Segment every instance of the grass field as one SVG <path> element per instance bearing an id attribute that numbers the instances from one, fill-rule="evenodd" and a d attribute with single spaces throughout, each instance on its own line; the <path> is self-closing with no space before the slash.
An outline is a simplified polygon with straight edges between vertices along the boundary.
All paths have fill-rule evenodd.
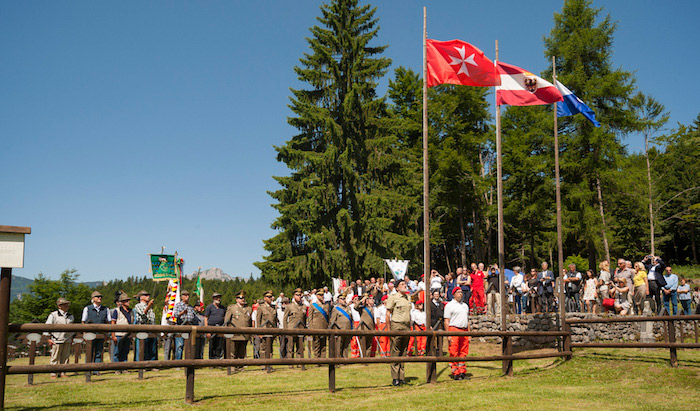
<path id="1" fill-rule="evenodd" d="M 119 376 L 110 371 L 94 377 L 92 383 L 85 383 L 82 374 L 51 381 L 48 374 L 35 374 L 33 386 L 27 386 L 27 375 L 12 375 L 7 378 L 6 409 L 86 410 L 125 409 L 153 410 L 198 408 L 203 409 L 279 409 L 300 408 L 308 410 L 350 409 L 354 410 L 375 409 L 552 409 L 697 409 L 700 395 L 700 350 L 678 350 L 679 368 L 673 369 L 668 364 L 668 350 L 611 349 L 576 349 L 574 358 L 567 362 L 558 359 L 520 360 L 514 363 L 514 377 L 500 376 L 501 362 L 469 363 L 470 381 L 452 381 L 449 377 L 449 364 L 438 363 L 438 384 L 425 384 L 425 364 L 406 364 L 407 386 L 391 387 L 389 365 L 352 365 L 339 367 L 336 372 L 336 393 L 328 393 L 328 367 L 310 367 L 305 371 L 278 366 L 271 375 L 250 367 L 238 374 L 227 376 L 225 369 L 202 369 L 196 371 L 195 405 L 184 404 L 185 379 L 183 370 L 147 371 L 143 381 L 138 381 L 136 370 Z M 472 344 L 469 355 L 497 355 L 501 347 L 494 344 Z M 19 359 L 9 364 L 27 364 L 27 359 Z M 38 363 L 48 363 L 47 357 L 40 357 Z"/>

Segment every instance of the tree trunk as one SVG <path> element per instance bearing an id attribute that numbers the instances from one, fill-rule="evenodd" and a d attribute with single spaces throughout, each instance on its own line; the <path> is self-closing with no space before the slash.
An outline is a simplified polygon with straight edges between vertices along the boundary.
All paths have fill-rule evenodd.
<path id="1" fill-rule="evenodd" d="M 647 169 L 648 189 L 649 211 L 650 231 L 650 235 L 651 255 L 655 255 L 655 238 L 653 214 L 653 205 L 652 201 L 653 195 L 652 189 L 651 172 L 648 149 L 648 137 L 645 133 L 645 154 Z"/>
<path id="2" fill-rule="evenodd" d="M 458 205 L 458 217 L 460 229 L 460 248 L 461 254 L 462 266 L 467 266 L 466 247 L 466 236 L 465 232 L 463 212 L 462 198 L 460 195 Z"/>
<path id="3" fill-rule="evenodd" d="M 476 207 L 474 207 L 472 215 L 474 228 L 473 229 L 473 238 L 472 243 L 474 248 L 473 252 L 475 260 L 479 261 L 483 261 L 483 257 L 479 227 L 479 214 Z"/>
<path id="4" fill-rule="evenodd" d="M 450 258 L 449 253 L 444 240 L 443 241 L 443 246 L 445 253 L 446 264 L 447 263 L 448 272 L 450 272 L 452 271 L 450 262 Z"/>
<path id="5" fill-rule="evenodd" d="M 589 269 L 593 269 L 595 273 L 596 266 L 597 254 L 595 243 L 592 239 L 588 241 L 588 261 Z M 584 279 L 586 278 L 585 273 L 582 273 L 584 277 Z M 608 260 L 609 262 L 609 257 Z"/>
<path id="6" fill-rule="evenodd" d="M 693 264 L 698 264 L 698 262 L 696 250 L 695 235 L 695 231 L 694 224 L 691 223 L 690 228 L 691 226 L 690 238 L 691 236 L 691 242 L 692 260 Z"/>
<path id="7" fill-rule="evenodd" d="M 602 222 L 602 227 L 601 232 L 602 230 L 603 243 L 606 259 L 608 261 L 610 261 L 610 256 L 609 247 L 606 234 L 606 223 L 603 203 L 601 186 L 599 177 L 596 177 L 596 184 L 599 207 L 599 210 Z"/>

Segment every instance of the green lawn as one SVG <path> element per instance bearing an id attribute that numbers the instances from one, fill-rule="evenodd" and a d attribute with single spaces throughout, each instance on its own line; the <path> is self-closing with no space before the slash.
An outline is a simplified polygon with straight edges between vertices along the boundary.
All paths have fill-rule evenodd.
<path id="1" fill-rule="evenodd" d="M 604 349 L 577 349 L 573 360 L 565 362 L 558 359 L 526 360 L 514 362 L 514 377 L 501 377 L 500 372 L 501 363 L 470 363 L 468 371 L 473 377 L 468 381 L 452 381 L 449 377 L 449 364 L 438 363 L 438 384 L 425 384 L 425 364 L 406 364 L 406 373 L 409 385 L 397 388 L 390 386 L 389 365 L 360 365 L 342 366 L 336 370 L 336 393 L 328 393 L 327 367 L 311 367 L 305 371 L 279 366 L 271 375 L 250 367 L 241 373 L 227 376 L 225 369 L 204 369 L 196 371 L 195 406 L 201 409 L 261 409 L 288 409 L 292 407 L 306 409 L 458 409 L 515 409 L 551 408 L 562 409 L 698 409 L 697 399 L 700 394 L 700 350 L 678 350 L 679 368 L 668 367 L 668 350 Z M 192 408 L 184 402 L 185 371 L 178 370 L 148 371 L 143 381 L 137 380 L 137 372 L 119 375 L 110 372 L 94 377 L 92 383 L 85 383 L 82 374 L 52 381 L 47 374 L 35 375 L 35 385 L 28 387 L 26 374 L 8 376 L 6 409 L 98 410 L 111 409 L 154 410 Z M 495 355 L 501 347 L 491 344 L 473 344 L 470 354 Z M 26 358 L 9 364 L 27 364 Z M 47 362 L 47 357 L 40 357 L 38 364 Z"/>

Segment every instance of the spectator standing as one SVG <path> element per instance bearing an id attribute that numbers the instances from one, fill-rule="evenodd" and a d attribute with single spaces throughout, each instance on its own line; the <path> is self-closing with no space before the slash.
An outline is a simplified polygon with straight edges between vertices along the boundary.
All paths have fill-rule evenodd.
<path id="1" fill-rule="evenodd" d="M 666 266 L 664 273 L 664 279 L 666 283 L 662 290 L 663 296 L 664 307 L 668 315 L 671 315 L 671 311 L 669 307 L 669 303 L 671 304 L 673 313 L 672 315 L 677 315 L 677 307 L 678 301 L 677 297 L 678 279 L 677 275 L 672 272 L 672 268 L 670 266 Z"/>
<path id="2" fill-rule="evenodd" d="M 519 267 L 517 266 L 513 268 L 514 274 L 513 278 L 511 280 L 511 288 L 513 295 L 515 306 L 515 313 L 519 315 L 522 314 L 522 304 L 524 300 L 526 304 L 526 296 L 524 292 L 524 279 Z M 522 298 L 525 297 L 525 299 Z"/>
<path id="3" fill-rule="evenodd" d="M 453 273 L 454 272 L 449 272 L 446 277 L 445 282 L 445 299 L 446 301 L 450 301 L 453 297 L 452 296 L 452 289 L 457 286 L 457 274 Z M 461 268 L 458 268 L 457 271 L 461 273 Z"/>
<path id="4" fill-rule="evenodd" d="M 216 291 L 212 295 L 212 303 L 207 306 L 204 313 L 205 321 L 204 326 L 223 326 L 227 309 L 221 305 L 222 295 Z M 210 338 L 209 343 L 209 359 L 219 359 L 223 358 L 224 352 L 224 337 L 216 334 L 207 333 L 207 337 Z"/>
<path id="5" fill-rule="evenodd" d="M 204 347 L 206 343 L 206 338 L 202 333 L 198 333 L 196 337 L 195 346 L 194 359 L 204 359 Z M 205 321 L 204 313 L 205 309 L 204 303 L 200 301 L 195 304 L 193 309 L 196 321 L 194 322 L 198 325 L 204 325 Z"/>
<path id="6" fill-rule="evenodd" d="M 599 296 L 598 301 L 599 307 L 603 306 L 602 304 L 604 299 L 610 298 L 610 283 L 611 277 L 609 264 L 609 260 L 603 260 L 599 265 L 598 288 L 598 292 Z"/>
<path id="7" fill-rule="evenodd" d="M 172 317 L 176 325 L 198 325 L 194 310 L 189 304 L 190 293 L 186 290 L 181 290 L 181 300 L 174 305 Z M 179 360 L 183 359 L 184 338 L 179 333 L 174 337 L 175 349 L 175 359 Z"/>
<path id="8" fill-rule="evenodd" d="M 541 312 L 538 290 L 539 283 L 537 270 L 535 268 L 531 268 L 527 281 L 528 293 L 528 312 L 531 313 Z"/>
<path id="9" fill-rule="evenodd" d="M 647 272 L 647 276 L 649 289 L 649 298 L 652 299 L 653 305 L 653 311 L 656 313 L 660 313 L 662 307 L 661 296 L 661 291 L 666 284 L 664 275 L 665 265 L 661 258 L 653 255 L 647 255 L 642 262 L 645 266 Z"/>
<path id="10" fill-rule="evenodd" d="M 70 359 L 72 339 L 74 333 L 70 332 L 65 332 L 53 331 L 51 332 L 45 332 L 44 335 L 48 336 L 48 343 L 51 349 L 50 365 L 68 364 Z M 70 301 L 65 298 L 61 297 L 56 302 L 58 309 L 50 313 L 45 324 L 70 324 L 74 323 L 74 316 L 68 312 L 70 305 Z M 59 376 L 55 373 L 50 373 L 53 380 Z M 66 373 L 61 373 L 60 377 L 65 377 Z"/>
<path id="11" fill-rule="evenodd" d="M 595 313 L 595 307 L 597 299 L 597 281 L 595 278 L 593 271 L 589 269 L 586 273 L 587 277 L 586 281 L 584 285 L 584 298 L 585 308 L 587 313 Z"/>
<path id="12" fill-rule="evenodd" d="M 430 312 L 430 324 L 432 330 L 442 330 L 444 325 L 444 304 L 441 298 L 439 290 L 432 293 Z M 443 337 L 437 337 L 437 351 L 438 355 L 442 355 L 443 351 Z"/>
<path id="13" fill-rule="evenodd" d="M 110 324 L 112 319 L 109 308 L 106 307 L 101 304 L 103 296 L 100 292 L 94 291 L 91 295 L 92 303 L 83 308 L 81 320 L 82 323 L 91 324 Z M 96 338 L 92 344 L 92 351 L 89 355 L 93 362 L 98 363 L 102 362 L 102 356 L 104 348 L 104 338 Z M 94 371 L 93 374 L 99 375 L 99 371 Z"/>
<path id="14" fill-rule="evenodd" d="M 138 302 L 133 309 L 134 324 L 141 325 L 155 325 L 155 315 L 152 307 L 155 301 L 150 298 L 150 294 L 146 291 L 142 290 L 137 295 Z M 135 341 L 134 360 L 138 362 L 138 358 L 140 350 L 140 344 L 144 344 L 144 361 L 153 361 L 157 360 L 157 339 L 153 337 L 149 337 L 143 340 L 136 338 Z"/>
<path id="15" fill-rule="evenodd" d="M 407 290 L 406 281 L 398 281 L 396 289 L 398 291 L 387 300 L 386 305 L 387 310 L 386 321 L 389 324 L 388 329 L 392 331 L 409 331 L 410 327 L 410 314 L 411 304 L 407 295 Z M 409 340 L 409 336 L 392 336 L 391 357 L 397 358 L 405 355 Z M 404 363 L 391 363 L 392 385 L 395 386 L 405 384 L 405 378 Z"/>
<path id="16" fill-rule="evenodd" d="M 580 311 L 580 291 L 582 283 L 582 274 L 576 270 L 576 264 L 569 264 L 567 272 L 563 276 L 563 280 L 565 288 L 567 303 L 567 311 L 572 312 L 576 312 Z"/>
<path id="17" fill-rule="evenodd" d="M 441 291 L 443 287 L 443 283 L 446 279 L 436 270 L 431 270 L 430 285 L 430 292 L 431 296 L 434 291 Z"/>
<path id="18" fill-rule="evenodd" d="M 642 315 L 644 307 L 644 301 L 649 294 L 648 281 L 647 273 L 644 265 L 640 262 L 636 262 L 634 265 L 634 269 L 635 273 L 633 279 L 634 291 L 633 300 L 635 313 L 638 315 Z"/>
<path id="19" fill-rule="evenodd" d="M 470 308 L 476 315 L 485 314 L 486 310 L 485 285 L 486 275 L 484 271 L 484 264 L 479 262 L 477 269 L 472 271 L 470 274 L 472 295 L 470 299 Z"/>
<path id="20" fill-rule="evenodd" d="M 615 300 L 614 308 L 618 314 L 623 315 L 627 315 L 630 311 L 631 305 L 628 300 L 627 295 L 631 289 L 627 283 L 626 279 L 620 277 L 616 280 L 615 284 L 612 289 Z"/>
<path id="21" fill-rule="evenodd" d="M 413 330 L 424 331 L 426 330 L 426 314 L 423 309 L 424 305 L 424 301 L 420 299 L 415 303 L 415 308 L 410 309 L 410 315 L 412 327 Z M 418 356 L 425 356 L 427 337 L 423 336 L 411 337 L 408 350 L 410 352 L 415 349 L 415 354 Z"/>
<path id="22" fill-rule="evenodd" d="M 489 267 L 487 279 L 486 302 L 487 300 L 487 313 L 495 316 L 499 314 L 500 310 L 500 295 L 499 272 L 496 265 Z"/>
<path id="23" fill-rule="evenodd" d="M 545 312 L 550 312 L 554 310 L 554 275 L 552 271 L 548 270 L 548 262 L 542 262 L 541 265 L 542 270 L 538 274 L 538 293 L 540 304 L 544 309 Z"/>
<path id="24" fill-rule="evenodd" d="M 446 331 L 458 331 L 456 332 L 468 331 L 468 326 L 469 306 L 463 301 L 463 293 L 461 289 L 456 287 L 453 291 L 453 300 L 445 305 L 444 316 L 444 326 Z M 469 336 L 457 336 L 448 337 L 449 348 L 448 349 L 450 357 L 467 357 L 469 349 Z M 466 363 L 462 361 L 458 362 L 451 362 L 451 377 L 456 380 L 466 379 Z"/>
<path id="25" fill-rule="evenodd" d="M 700 313 L 700 287 L 695 286 L 692 295 L 693 305 L 694 303 L 695 307 L 696 314 Z"/>
<path id="26" fill-rule="evenodd" d="M 465 267 L 458 267 L 457 270 L 457 274 L 456 281 L 457 279 L 457 284 L 463 292 L 463 298 L 465 303 L 469 304 L 469 299 L 471 296 L 471 277 L 469 273 Z"/>
<path id="27" fill-rule="evenodd" d="M 323 290 L 323 302 L 324 304 L 328 304 L 332 303 L 333 297 L 332 293 L 330 293 L 328 287 L 324 287 Z"/>
<path id="28" fill-rule="evenodd" d="M 678 300 L 682 307 L 682 311 L 684 315 L 691 315 L 691 294 L 690 287 L 687 283 L 686 278 L 680 278 L 680 284 L 677 289 Z"/>
<path id="29" fill-rule="evenodd" d="M 115 347 L 112 360 L 114 362 L 124 362 L 128 360 L 128 356 L 130 349 L 130 340 L 128 332 L 112 332 L 111 337 Z M 122 293 L 119 299 L 120 305 L 111 313 L 111 324 L 121 325 L 132 324 L 133 322 L 133 317 L 130 308 L 130 298 L 126 293 Z M 122 372 L 118 370 L 114 373 L 119 374 Z"/>

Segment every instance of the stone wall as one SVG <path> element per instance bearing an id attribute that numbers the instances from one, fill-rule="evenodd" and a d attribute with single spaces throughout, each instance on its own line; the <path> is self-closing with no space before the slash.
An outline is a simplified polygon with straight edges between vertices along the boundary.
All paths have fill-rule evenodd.
<path id="1" fill-rule="evenodd" d="M 641 335 L 643 342 L 664 341 L 664 324 L 660 322 L 640 322 L 628 323 L 622 322 L 620 323 L 606 323 L 576 324 L 571 326 L 572 336 L 572 342 L 582 342 L 601 341 L 609 342 L 640 341 Z M 560 329 L 559 316 L 558 314 L 534 314 L 508 315 L 508 331 L 551 331 Z M 555 348 L 557 343 L 557 337 L 515 337 L 513 340 L 514 346 L 525 348 Z M 500 331 L 501 327 L 500 316 L 481 315 L 470 317 L 470 326 L 473 331 Z M 695 326 L 693 321 L 683 321 L 683 331 L 686 337 L 695 336 Z M 567 318 L 607 318 L 596 314 L 567 313 Z M 478 342 L 500 342 L 500 337 L 475 337 Z M 681 332 L 680 326 L 676 323 L 677 339 L 680 343 Z M 648 334 L 642 335 L 645 330 L 649 330 Z"/>

